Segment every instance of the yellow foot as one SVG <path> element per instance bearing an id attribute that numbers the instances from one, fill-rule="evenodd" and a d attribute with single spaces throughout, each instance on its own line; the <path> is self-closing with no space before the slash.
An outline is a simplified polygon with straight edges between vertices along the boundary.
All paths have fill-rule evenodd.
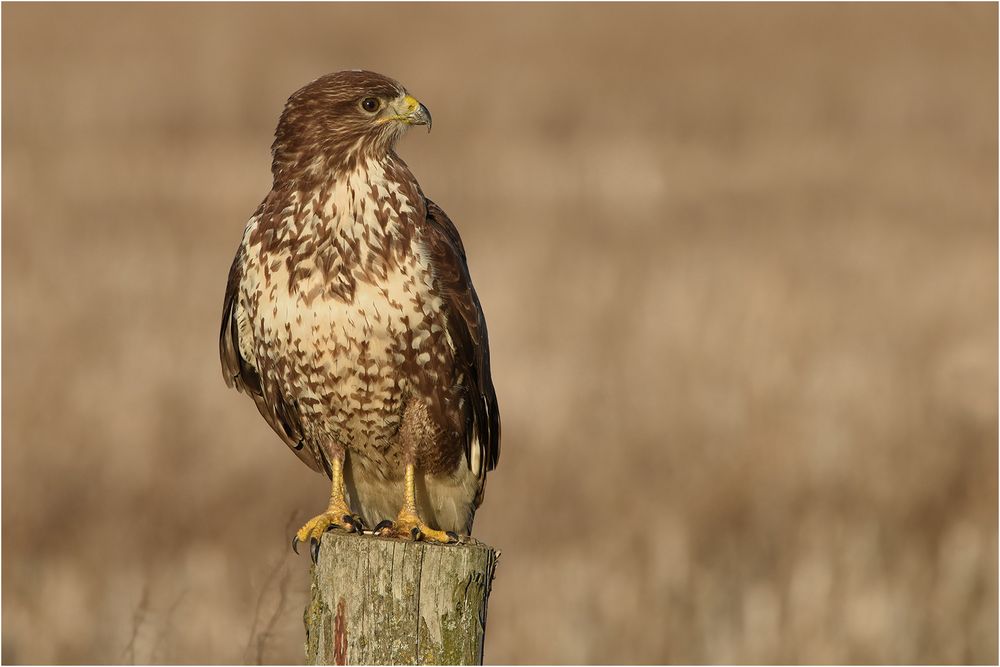
<path id="1" fill-rule="evenodd" d="M 460 538 L 456 533 L 449 531 L 442 531 L 431 528 L 423 522 L 416 513 L 403 509 L 399 514 L 394 522 L 389 520 L 382 521 L 375 527 L 374 534 L 381 536 L 392 537 L 417 541 L 423 540 L 430 542 L 446 544 L 459 542 Z"/>
<path id="2" fill-rule="evenodd" d="M 359 517 L 351 513 L 346 506 L 342 508 L 332 508 L 321 514 L 311 519 L 299 529 L 292 541 L 292 549 L 298 554 L 297 545 L 309 541 L 311 556 L 314 563 L 318 558 L 320 541 L 326 530 L 339 529 L 349 532 L 361 533 L 363 526 Z"/>

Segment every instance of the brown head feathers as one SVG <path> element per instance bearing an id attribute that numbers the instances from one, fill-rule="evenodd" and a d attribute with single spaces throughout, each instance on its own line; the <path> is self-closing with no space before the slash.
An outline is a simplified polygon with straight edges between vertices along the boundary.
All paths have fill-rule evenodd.
<path id="1" fill-rule="evenodd" d="M 276 184 L 286 179 L 312 181 L 319 180 L 322 174 L 332 175 L 355 167 L 360 160 L 369 158 L 380 159 L 393 150 L 396 141 L 406 129 L 406 124 L 391 121 L 392 104 L 407 95 L 401 84 L 381 74 L 362 70 L 348 70 L 325 75 L 304 86 L 289 97 L 279 121 L 272 149 L 272 171 Z"/>

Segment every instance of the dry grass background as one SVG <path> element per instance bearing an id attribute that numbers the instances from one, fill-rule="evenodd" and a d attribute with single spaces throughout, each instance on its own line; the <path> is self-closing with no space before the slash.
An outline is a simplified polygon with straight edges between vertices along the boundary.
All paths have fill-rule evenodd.
<path id="1" fill-rule="evenodd" d="M 434 111 L 434 133 L 409 136 L 400 149 L 429 195 L 445 206 L 463 233 L 492 333 L 494 368 L 504 419 L 504 452 L 475 528 L 504 552 L 490 612 L 488 662 L 997 662 L 997 9 L 995 5 L 844 6 L 34 5 L 3 5 L 3 662 L 300 662 L 309 562 L 287 549 L 291 529 L 324 503 L 327 484 L 289 454 L 245 399 L 225 389 L 217 363 L 216 338 L 226 273 L 245 221 L 269 187 L 268 146 L 280 107 L 293 90 L 325 71 L 362 66 L 396 76 Z"/>

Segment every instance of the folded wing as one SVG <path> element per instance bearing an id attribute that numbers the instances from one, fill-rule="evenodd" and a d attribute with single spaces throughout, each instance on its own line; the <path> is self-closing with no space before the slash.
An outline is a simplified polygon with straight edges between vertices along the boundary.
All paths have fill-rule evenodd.
<path id="1" fill-rule="evenodd" d="M 441 208 L 428 199 L 426 203 L 428 227 L 428 247 L 434 267 L 437 286 L 444 300 L 448 331 L 456 350 L 456 360 L 462 372 L 466 415 L 466 451 L 469 462 L 479 475 L 480 491 L 476 499 L 476 507 L 481 503 L 485 487 L 486 473 L 496 467 L 500 450 L 500 417 L 490 369 L 490 358 L 487 328 L 482 308 L 469 274 L 464 248 L 457 229 Z"/>

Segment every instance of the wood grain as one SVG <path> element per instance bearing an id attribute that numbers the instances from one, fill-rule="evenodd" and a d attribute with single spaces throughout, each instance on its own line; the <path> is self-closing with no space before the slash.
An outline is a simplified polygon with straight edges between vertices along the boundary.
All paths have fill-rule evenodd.
<path id="1" fill-rule="evenodd" d="M 442 545 L 330 532 L 324 536 L 317 564 L 313 566 L 310 602 L 305 612 L 307 664 L 482 664 L 488 600 L 499 553 L 487 545 Z"/>

